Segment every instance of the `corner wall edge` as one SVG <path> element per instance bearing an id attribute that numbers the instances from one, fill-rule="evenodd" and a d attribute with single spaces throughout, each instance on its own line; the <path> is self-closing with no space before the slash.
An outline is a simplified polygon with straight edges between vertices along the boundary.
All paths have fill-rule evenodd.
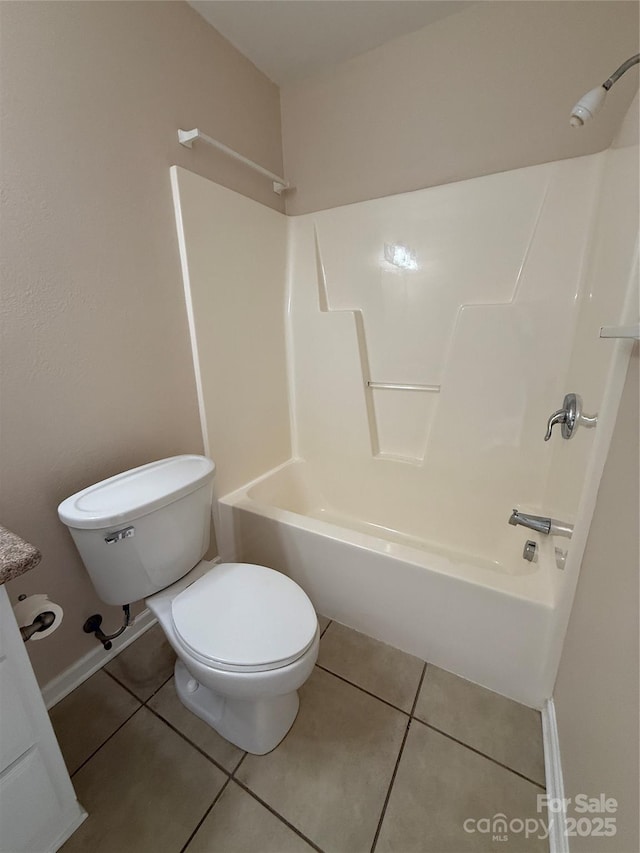
<path id="1" fill-rule="evenodd" d="M 541 713 L 542 718 L 543 741 L 546 784 L 546 788 L 549 798 L 564 800 L 564 785 L 556 715 L 554 702 L 553 698 L 548 698 L 545 703 Z M 564 809 L 553 814 L 553 821 L 549 831 L 549 845 L 550 853 L 570 853 L 569 845 L 566 830 L 566 813 Z"/>

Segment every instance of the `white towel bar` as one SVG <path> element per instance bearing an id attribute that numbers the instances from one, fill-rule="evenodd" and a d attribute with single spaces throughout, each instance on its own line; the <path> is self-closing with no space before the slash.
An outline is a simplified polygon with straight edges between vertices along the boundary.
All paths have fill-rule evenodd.
<path id="1" fill-rule="evenodd" d="M 220 142 L 212 138 L 205 134 L 197 128 L 187 131 L 178 129 L 178 140 L 180 144 L 188 148 L 192 148 L 193 141 L 200 140 L 216 148 L 231 157 L 243 163 L 273 181 L 273 189 L 276 194 L 281 195 L 283 191 L 294 189 L 285 179 L 275 174 Z"/>

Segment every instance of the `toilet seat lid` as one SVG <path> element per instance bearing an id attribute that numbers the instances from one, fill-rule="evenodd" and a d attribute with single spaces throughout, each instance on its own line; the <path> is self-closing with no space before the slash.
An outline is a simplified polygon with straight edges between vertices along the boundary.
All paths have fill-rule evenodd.
<path id="1" fill-rule="evenodd" d="M 171 605 L 173 626 L 178 637 L 189 651 L 212 666 L 224 669 L 259 671 L 285 666 L 300 657 L 312 645 L 317 629 L 317 618 L 311 602 L 301 587 L 285 575 L 262 566 L 238 563 L 223 563 L 212 569 L 176 596 Z"/>

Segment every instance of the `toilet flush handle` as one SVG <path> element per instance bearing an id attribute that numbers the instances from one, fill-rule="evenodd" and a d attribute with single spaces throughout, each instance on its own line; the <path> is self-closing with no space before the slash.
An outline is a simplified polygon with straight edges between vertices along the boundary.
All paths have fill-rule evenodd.
<path id="1" fill-rule="evenodd" d="M 127 527 L 107 534 L 104 539 L 107 544 L 111 544 L 119 542 L 125 539 L 133 537 L 135 534 L 135 527 L 131 525 Z"/>

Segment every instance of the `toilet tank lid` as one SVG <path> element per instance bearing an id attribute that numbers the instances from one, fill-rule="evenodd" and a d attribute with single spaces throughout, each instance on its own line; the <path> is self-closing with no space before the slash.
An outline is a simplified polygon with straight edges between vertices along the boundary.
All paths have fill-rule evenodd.
<path id="1" fill-rule="evenodd" d="M 59 519 L 69 527 L 79 529 L 101 529 L 124 523 L 152 512 L 198 489 L 212 479 L 216 467 L 210 459 L 197 455 L 179 455 L 144 465 L 117 475 L 84 489 L 63 501 L 58 508 Z"/>

